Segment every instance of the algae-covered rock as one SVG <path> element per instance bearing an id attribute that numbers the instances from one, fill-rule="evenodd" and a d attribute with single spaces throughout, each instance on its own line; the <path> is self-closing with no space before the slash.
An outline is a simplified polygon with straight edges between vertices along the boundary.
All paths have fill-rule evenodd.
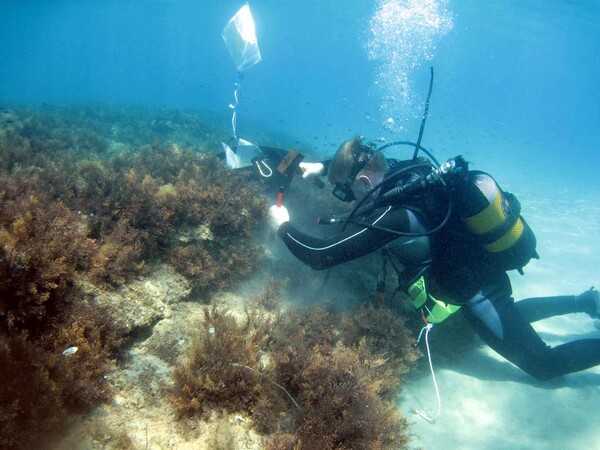
<path id="1" fill-rule="evenodd" d="M 80 282 L 83 292 L 94 297 L 94 303 L 106 308 L 110 311 L 116 326 L 121 327 L 127 332 L 145 328 L 151 326 L 160 320 L 171 316 L 171 305 L 185 299 L 190 293 L 189 281 L 184 277 L 176 272 L 171 266 L 165 264 L 160 266 L 145 277 L 131 280 L 114 290 L 107 290 L 85 281 Z"/>

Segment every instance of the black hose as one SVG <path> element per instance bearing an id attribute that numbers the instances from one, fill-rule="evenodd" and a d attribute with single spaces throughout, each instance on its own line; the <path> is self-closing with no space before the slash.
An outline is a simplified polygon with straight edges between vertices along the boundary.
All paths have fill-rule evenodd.
<path id="1" fill-rule="evenodd" d="M 390 147 L 398 145 L 406 145 L 411 146 L 417 148 L 422 151 L 434 162 L 436 166 L 440 166 L 439 162 L 432 153 L 432 152 L 423 147 L 419 145 L 418 148 L 416 143 L 409 141 L 396 141 L 384 145 L 380 147 L 378 147 L 375 151 L 379 152 Z"/>
<path id="2" fill-rule="evenodd" d="M 359 212 L 359 207 L 361 210 L 360 214 L 363 215 L 383 205 L 383 201 L 373 201 L 366 205 L 364 209 L 361 208 L 368 198 L 369 198 L 384 184 L 392 180 L 409 171 L 411 171 L 421 167 L 432 168 L 431 164 L 423 162 L 424 163 L 416 163 L 401 169 L 393 173 L 377 184 L 360 200 L 357 203 L 354 209 L 350 212 L 345 220 L 346 224 Z M 391 200 L 390 196 L 385 200 Z M 344 230 L 346 225 L 345 224 L 342 230 Z"/>
<path id="3" fill-rule="evenodd" d="M 430 78 L 430 82 L 428 94 L 426 101 L 425 106 L 424 114 L 421 122 L 420 129 L 416 145 L 415 144 L 415 149 L 412 160 L 416 160 L 422 139 L 425 125 L 428 114 L 429 105 L 430 99 L 432 92 L 434 76 L 433 67 L 431 67 L 430 70 L 431 75 Z"/>
<path id="4" fill-rule="evenodd" d="M 424 163 L 416 163 L 395 172 L 376 185 L 364 198 L 360 200 L 354 209 L 349 213 L 327 217 L 322 217 L 318 220 L 320 224 L 331 224 L 343 222 L 342 232 L 349 223 L 383 231 L 400 236 L 419 237 L 432 235 L 442 229 L 447 223 L 450 218 L 453 208 L 452 196 L 447 185 L 446 187 L 448 198 L 448 206 L 443 219 L 440 223 L 430 230 L 421 233 L 403 232 L 360 221 L 351 220 L 356 216 L 364 216 L 369 214 L 376 209 L 389 205 L 396 199 L 400 199 L 404 195 L 414 192 L 420 188 L 426 188 L 425 180 L 419 180 L 410 184 L 396 187 L 385 193 L 379 198 L 371 201 L 365 204 L 366 199 L 375 192 L 380 186 L 405 173 L 421 167 L 432 168 L 431 164 Z"/>
<path id="5" fill-rule="evenodd" d="M 448 207 L 445 215 L 443 219 L 440 223 L 430 230 L 419 233 L 411 232 L 404 232 L 395 230 L 377 225 L 367 223 L 358 221 L 352 221 L 346 223 L 350 223 L 368 228 L 375 229 L 399 236 L 410 237 L 420 237 L 432 235 L 436 233 L 442 229 L 446 225 L 450 218 L 452 211 L 453 207 L 453 203 L 450 196 L 449 198 Z"/>

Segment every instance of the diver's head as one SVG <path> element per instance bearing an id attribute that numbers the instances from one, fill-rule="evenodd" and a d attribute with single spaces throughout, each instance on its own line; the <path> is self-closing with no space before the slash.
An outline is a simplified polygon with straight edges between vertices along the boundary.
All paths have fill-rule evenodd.
<path id="1" fill-rule="evenodd" d="M 380 182 L 383 178 L 388 169 L 387 161 L 381 152 L 375 152 L 371 147 L 362 144 L 362 138 L 358 137 L 347 141 L 342 144 L 337 151 L 329 166 L 327 175 L 330 182 L 335 185 L 334 189 L 332 193 L 339 199 L 346 202 L 362 198 L 372 187 Z"/>

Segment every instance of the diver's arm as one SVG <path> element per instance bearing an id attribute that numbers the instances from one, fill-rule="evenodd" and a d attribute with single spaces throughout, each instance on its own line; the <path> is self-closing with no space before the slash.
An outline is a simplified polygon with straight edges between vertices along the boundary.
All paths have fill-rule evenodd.
<path id="1" fill-rule="evenodd" d="M 285 222 L 278 228 L 278 234 L 292 253 L 300 260 L 314 269 L 325 269 L 357 258 L 373 252 L 397 238 L 398 236 L 388 232 L 364 226 L 349 224 L 344 231 L 328 238 L 323 239 L 308 235 L 300 231 L 289 222 Z M 420 225 L 411 211 L 401 208 L 386 207 L 378 210 L 362 222 L 365 223 L 404 232 L 416 232 L 415 227 Z"/>

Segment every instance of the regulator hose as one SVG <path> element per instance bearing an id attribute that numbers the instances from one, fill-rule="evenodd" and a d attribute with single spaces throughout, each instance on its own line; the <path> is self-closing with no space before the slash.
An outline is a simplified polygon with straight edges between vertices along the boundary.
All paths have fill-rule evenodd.
<path id="1" fill-rule="evenodd" d="M 359 215 L 366 215 L 378 208 L 386 205 L 396 198 L 406 194 L 413 190 L 411 187 L 414 183 L 404 186 L 400 186 L 385 193 L 379 198 L 365 203 L 382 185 L 408 172 L 422 167 L 431 169 L 433 166 L 427 162 L 418 163 L 412 164 L 393 173 L 377 184 L 361 199 L 350 213 L 330 216 L 324 216 L 318 219 L 318 223 L 323 224 L 331 224 L 351 221 L 354 216 Z"/>
<path id="2" fill-rule="evenodd" d="M 423 116 L 420 127 L 420 129 L 416 145 L 415 144 L 415 149 L 412 160 L 416 160 L 422 139 L 425 125 L 428 114 L 429 105 L 432 92 L 434 76 L 433 66 L 430 69 L 430 82 L 428 94 L 425 105 L 425 108 Z"/>

